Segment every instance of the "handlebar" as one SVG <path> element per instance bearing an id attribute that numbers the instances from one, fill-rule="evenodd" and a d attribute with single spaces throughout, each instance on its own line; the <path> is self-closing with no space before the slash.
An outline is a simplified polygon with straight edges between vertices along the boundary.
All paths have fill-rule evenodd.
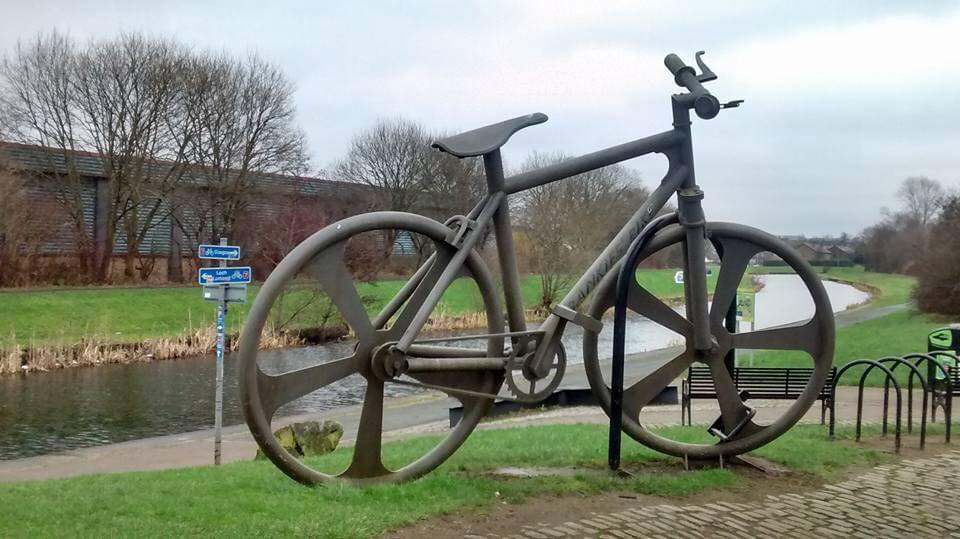
<path id="1" fill-rule="evenodd" d="M 711 119 L 719 113 L 721 105 L 718 99 L 711 94 L 703 85 L 703 81 L 716 79 L 716 77 L 702 62 L 699 57 L 702 52 L 697 54 L 697 61 L 704 73 L 704 77 L 699 77 L 693 67 L 687 65 L 674 53 L 668 54 L 664 60 L 664 64 L 673 75 L 676 85 L 689 89 L 688 106 L 692 107 L 701 119 Z"/>

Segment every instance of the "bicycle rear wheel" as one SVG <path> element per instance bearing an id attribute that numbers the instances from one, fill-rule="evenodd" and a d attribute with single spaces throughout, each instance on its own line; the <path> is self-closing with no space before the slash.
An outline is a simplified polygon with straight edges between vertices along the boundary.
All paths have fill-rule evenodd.
<path id="1" fill-rule="evenodd" d="M 437 222 L 418 215 L 395 212 L 378 212 L 355 216 L 330 225 L 306 239 L 283 259 L 261 288 L 244 327 L 241 339 L 239 368 L 241 399 L 247 424 L 263 453 L 289 477 L 306 484 L 342 482 L 361 484 L 402 481 L 417 478 L 439 466 L 465 441 L 491 404 L 493 399 L 448 393 L 463 405 L 463 416 L 458 425 L 414 461 L 407 450 L 392 460 L 401 464 L 392 466 L 382 442 L 385 425 L 385 389 L 395 380 L 383 374 L 382 357 L 376 351 L 399 339 L 455 251 L 445 240 L 450 229 Z M 355 393 L 354 402 L 361 401 L 352 456 L 340 471 L 317 469 L 286 451 L 274 435 L 271 421 L 281 407 L 318 390 L 330 388 L 332 397 L 346 401 L 346 393 Z M 287 362 L 259 349 L 268 320 L 275 320 L 277 307 L 308 294 L 315 286 L 324 294 L 308 296 L 313 303 L 326 309 L 312 319 L 321 319 L 326 326 L 347 325 L 344 341 L 338 342 L 340 357 L 290 369 Z M 400 289 L 409 284 L 413 293 L 387 302 L 377 317 L 368 316 L 368 304 L 357 290 L 358 272 L 370 270 L 370 257 L 357 255 L 357 248 L 372 243 L 385 244 L 371 250 L 388 256 L 403 250 L 420 253 L 419 264 L 407 264 L 413 268 L 419 267 Z M 443 386 L 481 394 L 497 394 L 503 382 L 503 373 L 491 371 L 453 372 L 410 374 L 411 381 Z M 476 253 L 469 254 L 463 278 L 474 282 L 486 317 L 486 334 L 503 333 L 504 321 L 492 277 Z M 503 355 L 503 338 L 483 338 L 478 352 L 491 357 Z M 377 289 L 399 284 L 395 279 L 373 283 Z M 299 314 L 308 309 L 297 305 L 292 310 Z M 297 287 L 292 296 L 283 296 L 292 287 Z M 355 383 L 342 385 L 349 378 Z"/>

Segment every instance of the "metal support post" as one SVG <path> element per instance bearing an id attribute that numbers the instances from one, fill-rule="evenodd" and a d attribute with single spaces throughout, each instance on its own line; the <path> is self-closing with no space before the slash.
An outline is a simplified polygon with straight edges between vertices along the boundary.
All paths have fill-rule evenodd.
<path id="1" fill-rule="evenodd" d="M 218 306 L 216 325 L 217 334 L 216 349 L 216 378 L 215 401 L 215 426 L 214 459 L 215 466 L 221 464 L 221 440 L 222 418 L 223 379 L 224 363 L 225 333 L 227 309 L 226 292 L 221 297 Z M 226 238 L 221 237 L 220 245 L 224 246 L 228 245 Z M 227 267 L 227 260 L 220 260 L 220 267 Z M 229 285 L 220 285 L 224 287 Z"/>

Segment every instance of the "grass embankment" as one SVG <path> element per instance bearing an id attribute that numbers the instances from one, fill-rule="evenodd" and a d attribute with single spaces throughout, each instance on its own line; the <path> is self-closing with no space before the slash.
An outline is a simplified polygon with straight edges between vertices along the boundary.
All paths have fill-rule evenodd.
<path id="1" fill-rule="evenodd" d="M 910 300 L 910 295 L 916 283 L 915 277 L 896 274 L 887 274 L 864 271 L 862 266 L 845 268 L 841 267 L 829 268 L 819 268 L 822 278 L 855 285 L 864 285 L 874 296 L 871 300 L 870 305 L 878 307 L 905 303 Z"/>
<path id="2" fill-rule="evenodd" d="M 167 287 L 163 288 L 97 288 L 62 290 L 14 291 L 0 292 L 0 346 L 16 343 L 37 345 L 70 343 L 85 340 L 104 340 L 112 342 L 130 342 L 159 337 L 170 337 L 193 332 L 196 328 L 210 326 L 215 316 L 214 304 L 202 300 L 200 287 Z M 444 294 L 438 312 L 449 315 L 463 315 L 483 311 L 483 304 L 477 289 L 471 280 L 459 279 Z M 673 281 L 675 270 L 644 270 L 638 274 L 641 283 L 657 296 L 670 299 L 682 297 L 682 287 Z M 405 282 L 387 279 L 359 284 L 358 289 L 371 313 L 377 313 Z M 260 287 L 250 285 L 247 304 L 231 304 L 228 323 L 234 332 L 240 327 Z M 526 305 L 535 305 L 540 296 L 540 277 L 526 274 L 523 278 L 521 291 Z M 310 323 L 309 317 L 303 317 L 303 323 Z"/>
<path id="3" fill-rule="evenodd" d="M 836 345 L 834 359 L 834 364 L 839 367 L 855 359 L 878 359 L 888 356 L 901 356 L 909 353 L 926 351 L 926 337 L 933 329 L 944 326 L 948 321 L 941 317 L 920 313 L 910 308 L 881 317 L 838 328 L 836 335 Z M 754 365 L 767 367 L 810 366 L 809 357 L 801 353 L 773 352 L 756 352 Z M 841 380 L 844 385 L 855 385 L 859 379 L 860 369 L 854 369 Z M 883 376 L 880 371 L 875 371 L 868 377 L 868 385 L 877 386 L 882 384 Z M 896 370 L 902 374 L 901 380 L 906 382 L 907 372 L 905 367 L 901 367 Z"/>
<path id="4" fill-rule="evenodd" d="M 911 292 L 916 282 L 914 277 L 896 274 L 888 274 L 865 271 L 861 265 L 851 267 L 819 267 L 815 268 L 823 280 L 831 280 L 856 286 L 872 294 L 870 305 L 878 307 L 904 303 L 909 301 Z M 751 267 L 751 272 L 756 274 L 777 273 L 786 272 L 785 268 L 775 266 Z"/>
<path id="5" fill-rule="evenodd" d="M 215 343 L 213 332 L 214 305 L 201 299 L 199 287 L 163 288 L 98 288 L 65 290 L 11 291 L 0 294 L 0 352 L 0 373 L 20 370 L 23 350 L 31 350 L 27 357 L 29 368 L 48 369 L 68 365 L 129 361 L 152 357 L 160 359 L 180 357 L 210 351 Z M 472 280 L 461 279 L 454 282 L 444 295 L 432 323 L 437 330 L 473 326 L 483 323 L 476 315 L 483 307 L 479 293 Z M 914 280 L 908 277 L 865 272 L 860 268 L 828 268 L 823 277 L 854 283 L 873 291 L 875 306 L 906 302 Z M 274 308 L 274 313 L 299 313 L 283 329 L 323 326 L 330 302 L 314 295 L 314 287 L 304 286 L 284 297 L 284 308 Z M 637 273 L 641 284 L 657 296 L 669 300 L 682 299 L 682 286 L 674 282 L 675 269 L 645 270 Z M 357 289 L 371 313 L 377 313 L 405 282 L 388 279 L 360 284 Z M 838 360 L 865 356 L 872 348 L 891 349 L 885 344 L 842 330 L 838 340 Z M 236 335 L 260 287 L 250 286 L 248 304 L 232 304 L 227 331 Z M 912 351 L 918 348 L 908 344 L 912 338 L 921 346 L 923 331 L 936 322 L 921 321 L 922 330 L 906 327 L 884 338 L 903 340 L 903 346 Z M 526 305 L 536 305 L 540 295 L 540 277 L 526 274 L 523 278 L 521 290 Z M 296 339 L 282 333 L 267 337 L 277 346 L 296 344 Z M 761 354 L 762 360 L 781 363 L 793 361 L 789 355 Z M 127 349 L 111 347 L 109 343 L 142 343 L 141 347 Z M 778 268 L 752 267 L 751 273 L 777 272 Z M 712 268 L 708 283 L 712 289 L 718 272 Z M 309 308 L 301 310 L 299 306 L 311 301 Z"/>
<path id="6" fill-rule="evenodd" d="M 838 367 L 857 359 L 877 359 L 887 356 L 900 356 L 909 353 L 927 350 L 926 337 L 934 329 L 954 321 L 941 316 L 921 313 L 914 309 L 907 309 L 877 318 L 860 322 L 837 329 L 834 362 Z M 862 267 L 847 268 L 819 268 L 824 278 L 854 284 L 869 289 L 873 296 L 869 305 L 879 307 L 907 303 L 916 280 L 909 276 L 865 272 Z M 809 358 L 805 354 L 777 352 L 757 352 L 755 356 L 755 366 L 810 366 Z M 856 369 L 843 377 L 843 384 L 857 384 L 861 370 Z M 868 385 L 876 386 L 882 384 L 882 374 L 877 371 L 869 376 Z M 902 379 L 906 380 L 905 368 L 901 366 Z"/>
<path id="7" fill-rule="evenodd" d="M 619 479 L 602 472 L 606 457 L 606 429 L 601 425 L 553 425 L 476 432 L 448 462 L 421 480 L 412 483 L 365 488 L 327 487 L 308 489 L 288 479 L 268 462 L 243 462 L 216 467 L 78 477 L 69 479 L 0 484 L 0 535 L 51 536 L 266 536 L 369 537 L 434 516 L 455 511 L 485 511 L 502 502 L 517 503 L 536 495 L 588 495 L 607 491 L 632 492 L 669 497 L 681 497 L 709 490 L 749 491 L 750 481 L 736 470 L 707 469 L 684 472 L 679 462 L 625 439 L 623 462 L 637 473 L 632 479 Z M 845 468 L 857 465 L 873 465 L 893 459 L 889 454 L 844 440 L 828 441 L 823 427 L 799 426 L 756 453 L 807 475 L 813 482 L 837 478 Z M 585 471 L 574 476 L 504 479 L 484 472 L 504 466 L 577 466 Z M 388 460 L 406 462 L 421 455 L 437 441 L 431 437 L 385 444 Z M 316 468 L 338 467 L 349 461 L 351 451 L 345 448 L 310 462 Z M 667 435 L 692 441 L 705 435 L 702 428 L 673 427 Z"/>
<path id="8" fill-rule="evenodd" d="M 30 370 L 45 370 L 63 367 L 157 359 L 170 359 L 211 352 L 216 344 L 213 326 L 215 304 L 203 301 L 199 287 L 167 287 L 163 288 L 104 288 L 8 291 L 0 294 L 0 374 L 20 371 L 24 365 Z M 260 341 L 266 347 L 278 347 L 315 342 L 316 334 L 304 341 L 297 330 L 337 326 L 340 322 L 328 299 L 309 283 L 297 283 L 275 304 L 271 312 L 275 322 Z M 482 326 L 484 304 L 475 283 L 468 279 L 458 279 L 447 289 L 426 329 L 456 329 Z M 400 278 L 358 283 L 358 291 L 371 315 L 378 313 L 405 283 Z M 673 270 L 644 270 L 640 276 L 642 282 L 660 296 L 670 299 L 682 297 L 682 287 L 673 282 Z M 259 290 L 257 285 L 248 288 L 248 304 L 231 304 L 227 332 L 237 335 Z M 539 302 L 542 281 L 538 275 L 525 275 L 520 285 L 525 305 L 532 306 Z"/>

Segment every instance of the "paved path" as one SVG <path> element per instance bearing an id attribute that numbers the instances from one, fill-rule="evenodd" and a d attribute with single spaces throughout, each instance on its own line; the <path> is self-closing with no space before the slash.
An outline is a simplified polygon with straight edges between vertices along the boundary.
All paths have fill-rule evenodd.
<path id="1" fill-rule="evenodd" d="M 74 450 L 62 453 L 0 462 L 0 481 L 54 478 L 85 474 L 178 468 L 212 464 L 214 433 L 211 429 Z M 385 401 L 384 429 L 386 439 L 408 436 L 426 431 L 441 432 L 446 430 L 449 408 L 460 403 L 435 392 Z M 227 462 L 249 459 L 256 452 L 256 446 L 245 425 L 234 425 L 223 429 L 222 461 Z M 625 377 L 627 381 L 639 379 L 679 353 L 679 347 L 630 355 L 625 363 Z M 883 307 L 862 307 L 838 313 L 836 319 L 839 327 L 886 315 L 906 308 L 905 304 Z M 344 426 L 346 435 L 342 443 L 350 445 L 359 419 L 360 405 L 324 412 L 322 418 L 340 421 Z M 673 424 L 679 419 L 679 408 L 667 406 L 648 409 L 651 416 L 644 416 L 645 424 Z M 561 387 L 589 387 L 582 365 L 570 365 Z M 695 421 L 712 421 L 716 415 L 716 403 L 694 407 Z M 762 407 L 761 412 L 766 415 L 775 413 L 788 403 L 774 401 Z M 839 395 L 839 418 L 846 417 L 844 410 L 856 397 Z M 317 418 L 313 415 L 284 418 L 279 423 Z M 597 408 L 593 408 L 592 421 L 604 421 L 604 414 Z M 819 410 L 812 410 L 807 418 L 819 420 Z M 707 410 L 708 417 L 697 418 L 698 410 Z M 570 418 L 579 416 L 575 413 L 569 413 Z M 868 405 L 868 420 L 872 416 Z"/>
<path id="2" fill-rule="evenodd" d="M 642 506 L 612 513 L 592 513 L 559 525 L 543 526 L 529 525 L 506 537 L 522 539 L 541 539 L 549 537 L 713 537 L 728 538 L 751 537 L 799 537 L 803 538 L 842 537 L 871 539 L 881 537 L 960 537 L 960 515 L 953 502 L 960 493 L 960 451 L 955 450 L 935 457 L 901 461 L 896 464 L 883 465 L 853 479 L 801 494 L 770 495 L 765 501 L 753 503 L 735 503 L 721 502 L 698 505 L 671 505 Z"/>
<path id="3" fill-rule="evenodd" d="M 65 477 L 88 474 L 178 468 L 212 464 L 213 431 L 206 430 L 80 449 L 62 453 L 0 462 L 0 482 Z M 424 402 L 422 397 L 399 399 L 385 412 L 385 441 L 432 433 L 444 433 L 449 431 L 447 407 L 453 400 L 435 397 Z M 553 408 L 540 413 L 520 415 L 482 424 L 479 429 L 492 429 L 544 424 L 607 423 L 609 419 L 599 407 Z M 224 428 L 221 459 L 225 462 L 248 460 L 255 454 L 257 447 L 244 424 Z M 641 423 L 652 426 L 678 425 L 680 418 L 680 405 L 647 407 L 642 413 Z M 837 417 L 840 422 L 848 422 L 856 416 L 856 388 L 841 387 L 837 397 Z M 360 406 L 340 409 L 324 417 L 337 419 L 347 426 L 347 433 L 341 445 L 351 446 Z M 790 405 L 789 401 L 759 401 L 751 403 L 757 408 L 757 420 L 762 423 L 775 419 Z M 865 398 L 864 422 L 876 422 L 881 418 L 882 390 L 870 388 Z M 693 418 L 695 424 L 709 424 L 719 415 L 719 407 L 714 401 L 694 401 Z M 819 405 L 814 405 L 802 421 L 808 423 L 820 423 Z"/>
<path id="4" fill-rule="evenodd" d="M 835 314 L 836 327 L 842 327 L 856 323 L 877 318 L 907 309 L 911 305 L 907 303 L 878 307 L 872 307 L 868 305 L 840 312 Z"/>

